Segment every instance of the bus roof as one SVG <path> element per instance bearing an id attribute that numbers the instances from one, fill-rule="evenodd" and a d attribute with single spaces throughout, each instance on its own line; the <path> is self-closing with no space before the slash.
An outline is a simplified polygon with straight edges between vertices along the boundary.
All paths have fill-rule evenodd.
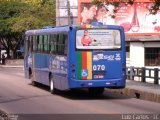
<path id="1" fill-rule="evenodd" d="M 45 34 L 54 33 L 52 32 L 56 33 L 57 31 L 57 33 L 62 32 L 68 32 L 70 28 L 69 26 L 63 26 L 59 27 L 52 27 L 48 28 L 38 29 L 29 30 L 25 32 L 25 35 L 30 35 L 43 34 L 41 33 Z"/>
<path id="2" fill-rule="evenodd" d="M 64 26 L 48 27 L 48 26 L 41 29 L 39 29 L 29 30 L 25 32 L 25 35 L 29 35 L 44 34 L 42 35 L 47 34 L 54 33 L 67 32 L 73 28 L 81 29 L 92 28 L 107 28 L 112 29 L 112 28 L 116 29 L 114 28 L 118 29 L 116 28 L 121 29 L 123 29 L 123 27 L 118 25 L 103 25 L 103 23 L 95 22 L 93 22 L 93 24 L 80 25 Z"/>

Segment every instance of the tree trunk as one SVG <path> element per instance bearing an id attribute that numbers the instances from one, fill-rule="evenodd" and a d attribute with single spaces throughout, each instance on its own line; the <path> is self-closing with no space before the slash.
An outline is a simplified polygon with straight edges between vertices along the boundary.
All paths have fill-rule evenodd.
<path id="1" fill-rule="evenodd" d="M 17 58 L 16 51 L 15 49 L 13 52 L 13 59 L 16 59 Z"/>
<path id="2" fill-rule="evenodd" d="M 10 59 L 11 58 L 10 53 L 10 49 L 8 47 L 6 51 L 7 55 L 7 58 Z"/>

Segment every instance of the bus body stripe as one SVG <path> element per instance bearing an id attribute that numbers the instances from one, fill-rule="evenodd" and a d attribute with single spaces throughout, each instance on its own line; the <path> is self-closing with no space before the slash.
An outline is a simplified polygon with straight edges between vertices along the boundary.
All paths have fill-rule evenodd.
<path id="1" fill-rule="evenodd" d="M 79 50 L 78 55 L 78 66 L 77 64 L 78 68 L 78 80 L 91 80 L 92 78 L 92 52 L 88 52 L 84 51 L 80 52 Z M 82 76 L 82 70 L 88 70 L 88 76 Z"/>
<path id="2" fill-rule="evenodd" d="M 82 52 L 82 70 L 87 70 L 87 52 Z M 85 80 L 87 79 L 87 76 L 85 77 L 82 76 L 82 79 Z"/>
<path id="3" fill-rule="evenodd" d="M 81 74 L 82 66 L 82 52 L 78 52 L 78 80 L 81 80 L 82 78 Z"/>
<path id="4" fill-rule="evenodd" d="M 87 79 L 90 80 L 92 79 L 92 52 L 87 52 L 87 63 L 88 75 Z"/>

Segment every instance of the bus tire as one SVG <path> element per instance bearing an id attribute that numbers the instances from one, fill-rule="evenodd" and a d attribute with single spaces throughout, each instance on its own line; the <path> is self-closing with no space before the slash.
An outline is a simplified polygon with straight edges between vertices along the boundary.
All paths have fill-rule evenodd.
<path id="1" fill-rule="evenodd" d="M 32 78 L 31 80 L 31 83 L 33 86 L 37 86 L 36 80 L 35 82 Z"/>
<path id="2" fill-rule="evenodd" d="M 89 90 L 89 94 L 92 96 L 97 96 L 102 95 L 104 91 L 104 87 L 95 87 L 87 89 Z"/>
<path id="3" fill-rule="evenodd" d="M 31 80 L 31 85 L 36 86 L 36 82 L 34 81 L 33 76 L 31 69 L 29 69 L 29 77 Z"/>
<path id="4" fill-rule="evenodd" d="M 54 85 L 54 78 L 51 74 L 49 77 L 49 85 L 51 94 L 57 94 L 57 90 Z"/>

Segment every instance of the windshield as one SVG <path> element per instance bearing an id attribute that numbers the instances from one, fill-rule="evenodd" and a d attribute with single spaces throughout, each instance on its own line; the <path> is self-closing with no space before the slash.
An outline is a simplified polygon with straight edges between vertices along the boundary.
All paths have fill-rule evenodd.
<path id="1" fill-rule="evenodd" d="M 114 49 L 121 48 L 121 41 L 120 32 L 119 30 L 105 29 L 86 29 L 84 30 L 77 30 L 76 39 L 76 48 L 79 49 Z"/>

